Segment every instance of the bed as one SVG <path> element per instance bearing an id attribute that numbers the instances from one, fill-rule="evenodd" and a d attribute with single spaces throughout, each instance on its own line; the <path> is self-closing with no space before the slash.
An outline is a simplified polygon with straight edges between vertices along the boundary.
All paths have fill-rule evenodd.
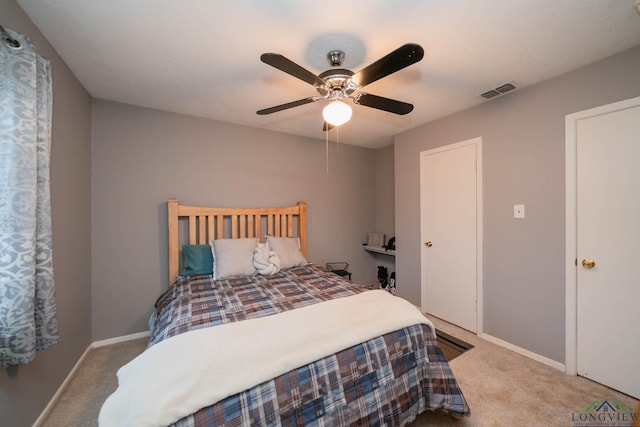
<path id="1" fill-rule="evenodd" d="M 369 290 L 307 261 L 306 204 L 274 208 L 215 208 L 181 205 L 177 199 L 168 199 L 169 288 L 157 299 L 152 319 L 151 335 L 146 351 L 118 371 L 119 388 L 106 400 L 100 412 L 99 425 L 136 425 L 215 426 L 272 425 L 308 426 L 377 425 L 402 426 L 412 421 L 422 412 L 440 410 L 457 417 L 471 414 L 466 401 L 438 344 L 433 326 L 412 304 L 381 290 Z M 253 269 L 248 265 L 250 255 Z"/>

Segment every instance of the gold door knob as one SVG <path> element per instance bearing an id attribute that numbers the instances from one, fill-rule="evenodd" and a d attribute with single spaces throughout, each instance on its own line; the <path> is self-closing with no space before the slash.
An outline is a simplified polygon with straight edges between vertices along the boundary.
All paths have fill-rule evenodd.
<path id="1" fill-rule="evenodd" d="M 582 262 L 582 266 L 587 269 L 592 269 L 596 265 L 595 261 L 588 259 L 583 259 Z"/>
<path id="2" fill-rule="evenodd" d="M 425 246 L 429 247 L 433 247 L 431 246 L 433 245 L 431 241 L 427 241 L 429 242 L 425 242 Z"/>

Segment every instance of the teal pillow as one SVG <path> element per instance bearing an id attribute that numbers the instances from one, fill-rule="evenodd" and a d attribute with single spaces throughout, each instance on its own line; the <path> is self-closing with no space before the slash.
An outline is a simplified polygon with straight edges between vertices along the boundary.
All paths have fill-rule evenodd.
<path id="1" fill-rule="evenodd" d="M 183 276 L 204 275 L 211 275 L 213 272 L 213 259 L 211 246 L 207 244 L 205 245 L 183 245 L 182 249 L 184 262 L 183 270 L 180 274 Z"/>

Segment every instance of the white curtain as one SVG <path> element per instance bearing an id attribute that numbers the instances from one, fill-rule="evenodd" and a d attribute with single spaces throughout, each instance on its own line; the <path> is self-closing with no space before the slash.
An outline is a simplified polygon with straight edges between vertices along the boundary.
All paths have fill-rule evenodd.
<path id="1" fill-rule="evenodd" d="M 34 359 L 36 351 L 44 349 L 58 342 L 59 338 L 54 297 L 49 177 L 52 94 L 51 70 L 49 61 L 37 54 L 35 46 L 28 38 L 0 27 L 1 36 L 0 45 L 0 367 L 28 363 Z"/>

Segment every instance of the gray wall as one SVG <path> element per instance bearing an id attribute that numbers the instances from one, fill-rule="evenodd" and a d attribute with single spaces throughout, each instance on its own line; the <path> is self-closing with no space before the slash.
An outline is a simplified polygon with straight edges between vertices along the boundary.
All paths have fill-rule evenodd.
<path id="1" fill-rule="evenodd" d="M 484 245 L 483 249 L 484 332 L 488 334 L 559 362 L 564 362 L 565 328 L 565 225 L 565 170 L 564 165 L 565 115 L 574 112 L 640 95 L 640 46 L 628 51 L 553 79 L 485 103 L 479 106 L 408 131 L 395 139 L 395 175 L 396 231 L 398 240 L 396 267 L 406 286 L 398 288 L 398 293 L 416 304 L 420 304 L 420 233 L 419 152 L 476 137 L 483 137 Z M 526 220 L 516 220 L 512 218 L 514 204 L 526 204 Z"/>
<path id="2" fill-rule="evenodd" d="M 376 174 L 375 193 L 376 207 L 375 205 L 376 216 L 375 220 L 376 230 L 371 230 L 385 233 L 387 237 L 393 236 L 395 228 L 395 199 L 394 195 L 395 191 L 394 180 L 394 146 L 392 144 L 377 150 L 375 155 L 376 161 Z"/>
<path id="3" fill-rule="evenodd" d="M 394 181 L 394 146 L 391 144 L 376 151 L 376 174 L 375 197 L 376 201 L 375 216 L 376 221 L 375 230 L 370 230 L 384 233 L 386 241 L 395 235 L 395 199 L 394 195 L 395 191 Z M 395 257 L 376 253 L 368 253 L 373 263 L 372 269 L 377 273 L 377 266 L 382 266 L 387 268 L 389 274 L 395 270 Z M 373 284 L 378 281 L 374 277 Z M 403 284 L 399 283 L 396 285 L 400 286 Z"/>
<path id="4" fill-rule="evenodd" d="M 0 373 L 0 425 L 16 427 L 32 425 L 91 341 L 90 294 L 91 259 L 90 254 L 90 182 L 91 166 L 90 147 L 91 99 L 60 58 L 14 0 L 0 0 L 0 25 L 26 35 L 36 42 L 40 53 L 51 60 L 53 79 L 53 104 L 51 180 L 52 217 L 57 314 L 61 339 L 60 343 L 44 351 L 37 353 L 35 361 L 29 364 L 3 369 Z"/>
<path id="5" fill-rule="evenodd" d="M 375 276 L 371 260 L 359 245 L 375 225 L 375 151 L 342 144 L 330 146 L 329 175 L 325 168 L 325 141 L 316 140 L 111 102 L 99 101 L 93 105 L 92 251 L 93 339 L 97 340 L 144 331 L 155 299 L 167 288 L 166 199 L 174 196 L 185 204 L 234 207 L 291 205 L 302 199 L 308 203 L 308 259 L 323 266 L 328 261 L 346 261 L 351 264 L 354 282 L 371 281 Z"/>

